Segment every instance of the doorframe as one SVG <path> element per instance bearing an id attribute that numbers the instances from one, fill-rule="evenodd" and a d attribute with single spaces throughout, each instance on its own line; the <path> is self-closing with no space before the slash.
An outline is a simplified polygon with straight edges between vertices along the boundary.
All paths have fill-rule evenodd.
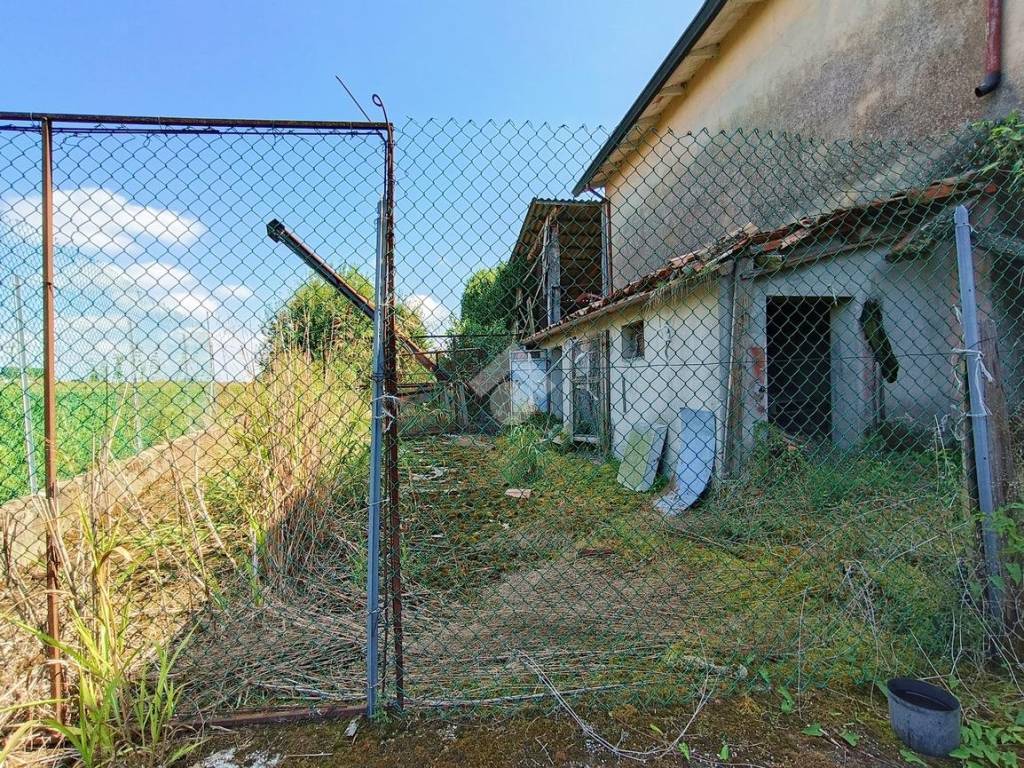
<path id="1" fill-rule="evenodd" d="M 569 407 L 568 420 L 570 437 L 574 442 L 589 443 L 606 451 L 609 431 L 609 356 L 608 331 L 605 330 L 572 338 L 563 348 L 563 361 L 565 356 L 565 349 L 569 350 L 569 393 L 568 401 Z M 581 434 L 576 431 L 576 387 L 578 379 L 577 372 L 577 346 L 583 343 L 597 344 L 597 349 L 588 353 L 588 367 L 593 365 L 592 356 L 596 355 L 600 369 L 597 377 L 598 391 L 593 395 L 598 412 L 596 416 L 597 434 Z M 586 380 L 590 382 L 590 372 L 585 375 Z"/>

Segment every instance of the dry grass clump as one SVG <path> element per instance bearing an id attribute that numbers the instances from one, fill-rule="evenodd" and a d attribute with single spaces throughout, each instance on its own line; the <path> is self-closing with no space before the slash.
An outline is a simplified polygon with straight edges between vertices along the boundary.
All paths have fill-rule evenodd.
<path id="1" fill-rule="evenodd" d="M 233 567 L 218 574 L 216 593 L 198 617 L 198 629 L 179 661 L 178 675 L 204 684 L 191 687 L 185 705 L 194 712 L 297 700 L 346 700 L 362 697 L 365 593 L 365 504 L 369 418 L 368 394 L 352 365 L 337 365 L 290 352 L 274 356 L 258 380 L 230 407 L 232 450 L 226 471 L 199 486 L 197 496 L 224 537 Z"/>
<path id="2" fill-rule="evenodd" d="M 97 680 L 122 703 L 162 677 L 175 693 L 166 717 L 271 700 L 343 698 L 362 694 L 361 661 L 365 562 L 363 520 L 369 406 L 353 366 L 315 362 L 299 354 L 278 355 L 256 381 L 233 388 L 214 426 L 126 461 L 114 462 L 101 448 L 93 471 L 66 486 L 56 527 L 61 551 L 61 599 L 74 717 L 93 716 L 102 708 L 90 692 L 88 670 L 74 655 L 95 645 L 89 640 L 104 635 L 103 646 L 116 656 Z M 9 733 L 17 724 L 45 717 L 48 682 L 38 629 L 45 626 L 44 527 L 41 514 L 27 515 L 23 504 L 4 518 L 5 563 L 0 636 L 7 660 L 0 725 Z M 103 716 L 104 723 L 126 727 L 126 720 Z M 104 588 L 99 587 L 97 563 L 101 557 Z"/>

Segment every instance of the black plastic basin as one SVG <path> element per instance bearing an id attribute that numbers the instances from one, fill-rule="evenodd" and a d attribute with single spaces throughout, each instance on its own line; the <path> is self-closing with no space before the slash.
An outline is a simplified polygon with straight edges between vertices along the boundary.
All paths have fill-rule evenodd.
<path id="1" fill-rule="evenodd" d="M 916 679 L 906 678 L 894 678 L 888 682 L 888 701 L 890 722 L 897 736 L 911 749 L 924 755 L 942 757 L 946 756 L 960 744 L 961 710 L 959 700 L 943 689 Z"/>

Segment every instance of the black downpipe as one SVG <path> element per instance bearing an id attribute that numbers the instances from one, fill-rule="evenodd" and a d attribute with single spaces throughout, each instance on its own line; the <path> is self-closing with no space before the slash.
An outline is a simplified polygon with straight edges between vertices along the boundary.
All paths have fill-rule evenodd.
<path id="1" fill-rule="evenodd" d="M 979 98 L 983 97 L 994 91 L 1000 86 L 1003 76 L 1001 71 L 988 72 L 981 84 L 975 88 L 975 95 Z"/>

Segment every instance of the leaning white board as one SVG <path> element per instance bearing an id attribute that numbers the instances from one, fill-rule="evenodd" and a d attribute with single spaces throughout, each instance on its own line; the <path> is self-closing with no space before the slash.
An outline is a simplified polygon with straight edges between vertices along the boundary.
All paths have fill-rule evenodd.
<path id="1" fill-rule="evenodd" d="M 637 426 L 632 428 L 627 435 L 623 445 L 623 456 L 619 469 L 617 479 L 620 484 L 633 491 L 644 492 L 651 490 L 655 480 L 668 429 L 667 424 L 655 424 L 648 426 Z"/>
<path id="2" fill-rule="evenodd" d="M 715 457 L 716 425 L 715 415 L 712 411 L 684 408 L 679 411 L 678 424 L 680 451 L 673 468 L 674 482 L 669 492 L 655 501 L 655 507 L 664 514 L 672 515 L 680 514 L 692 506 L 707 487 L 712 475 Z"/>

